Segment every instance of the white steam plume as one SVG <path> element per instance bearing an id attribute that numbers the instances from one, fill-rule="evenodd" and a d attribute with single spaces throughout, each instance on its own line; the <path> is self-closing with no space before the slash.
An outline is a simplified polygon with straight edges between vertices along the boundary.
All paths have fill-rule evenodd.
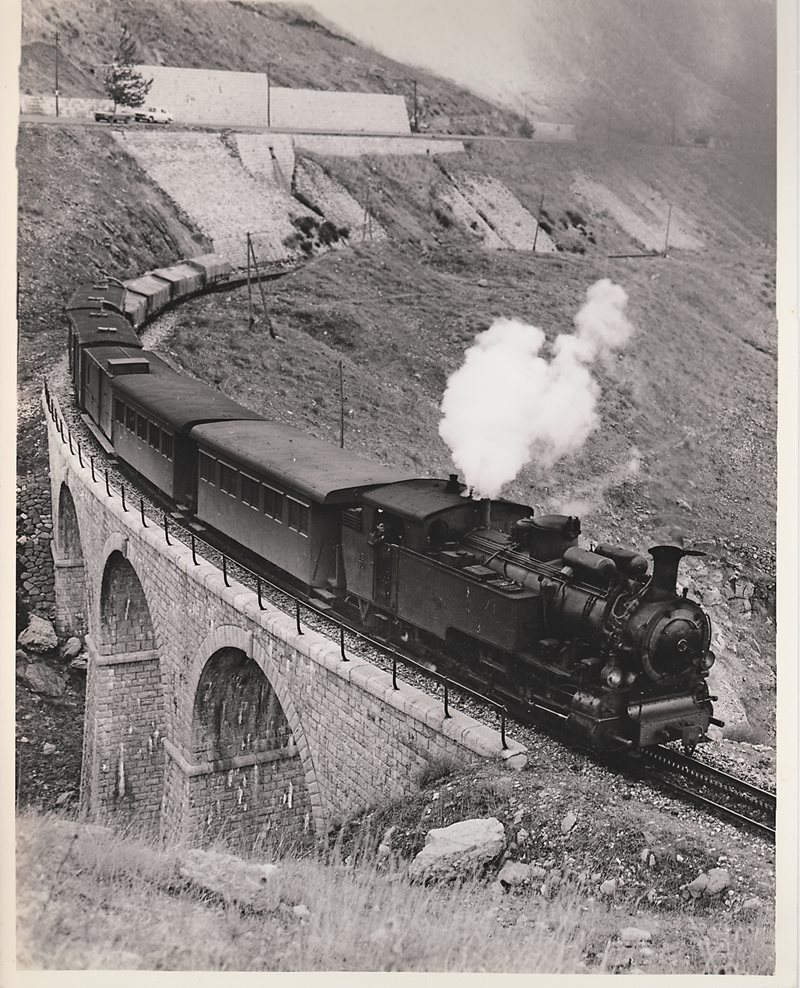
<path id="1" fill-rule="evenodd" d="M 628 296 L 621 287 L 604 278 L 588 288 L 586 301 L 574 319 L 576 333 L 559 335 L 550 347 L 550 359 L 541 353 L 546 341 L 542 330 L 515 320 L 497 319 L 489 329 L 477 335 L 474 344 L 466 352 L 464 365 L 450 376 L 441 406 L 440 435 L 450 449 L 454 464 L 477 496 L 495 498 L 531 459 L 544 468 L 579 449 L 598 424 L 596 405 L 601 391 L 588 366 L 626 343 L 634 329 L 624 314 Z"/>

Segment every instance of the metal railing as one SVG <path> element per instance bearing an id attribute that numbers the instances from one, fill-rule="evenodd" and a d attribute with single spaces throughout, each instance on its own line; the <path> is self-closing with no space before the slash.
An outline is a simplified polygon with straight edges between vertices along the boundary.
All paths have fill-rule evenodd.
<path id="1" fill-rule="evenodd" d="M 231 587 L 228 569 L 229 558 L 240 571 L 252 579 L 260 610 L 266 610 L 261 591 L 265 586 L 289 598 L 294 603 L 295 621 L 298 635 L 304 635 L 301 624 L 301 607 L 338 627 L 340 655 L 343 662 L 350 661 L 346 653 L 345 632 L 349 632 L 362 642 L 389 655 L 392 662 L 392 685 L 395 692 L 400 690 L 397 680 L 398 663 L 412 667 L 420 674 L 443 687 L 442 701 L 445 719 L 452 718 L 449 707 L 450 690 L 454 688 L 490 707 L 499 715 L 502 750 L 507 750 L 506 727 L 507 707 L 458 681 L 429 669 L 412 658 L 358 630 L 342 620 L 316 608 L 311 601 L 302 599 L 286 588 L 269 580 L 207 541 L 197 537 L 195 533 L 174 522 L 171 529 L 166 510 L 158 511 L 151 507 L 146 513 L 144 497 L 139 496 L 139 511 L 143 528 L 148 528 L 147 517 L 156 523 L 156 527 L 163 529 L 166 545 L 173 546 L 171 534 L 191 551 L 193 565 L 199 566 L 197 551 L 199 543 L 221 557 L 223 581 L 226 587 Z M 74 456 L 72 431 L 60 413 L 57 400 L 51 393 L 46 379 L 44 379 L 44 397 L 50 415 L 63 444 L 68 446 Z M 112 498 L 118 493 L 123 510 L 128 512 L 125 485 L 120 483 L 119 487 L 112 481 L 107 466 L 103 472 L 103 483 L 107 497 Z M 93 454 L 89 466 L 92 484 L 99 483 Z M 86 469 L 81 456 L 81 443 L 76 439 L 78 460 L 81 468 Z M 201 559 L 210 565 L 216 565 L 202 554 Z M 161 517 L 159 525 L 156 518 L 160 512 Z"/>

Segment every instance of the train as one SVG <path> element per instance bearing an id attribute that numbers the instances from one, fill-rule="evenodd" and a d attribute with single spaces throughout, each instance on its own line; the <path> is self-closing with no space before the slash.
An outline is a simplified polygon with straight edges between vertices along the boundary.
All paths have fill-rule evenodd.
<path id="1" fill-rule="evenodd" d="M 236 283 L 229 265 L 216 255 L 205 255 L 122 283 L 104 282 L 79 286 L 67 304 L 70 368 L 77 405 L 100 442 L 174 508 L 174 516 L 193 531 L 235 544 L 325 611 L 483 691 L 495 699 L 557 722 L 572 742 L 595 751 L 636 750 L 675 740 L 691 752 L 716 721 L 706 678 L 714 662 L 710 621 L 702 606 L 676 587 L 681 559 L 703 554 L 670 544 L 651 547 L 651 559 L 618 545 L 580 546 L 581 520 L 570 515 L 537 513 L 529 506 L 504 499 L 474 500 L 457 475 L 432 479 L 381 465 L 262 416 L 191 377 L 179 374 L 143 346 L 137 330 L 171 304 Z"/>

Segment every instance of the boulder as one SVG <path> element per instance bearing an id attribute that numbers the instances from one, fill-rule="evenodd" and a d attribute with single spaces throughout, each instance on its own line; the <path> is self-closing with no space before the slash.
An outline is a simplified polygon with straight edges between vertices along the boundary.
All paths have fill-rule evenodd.
<path id="1" fill-rule="evenodd" d="M 409 877 L 418 880 L 449 880 L 474 873 L 498 855 L 504 848 L 505 838 L 503 825 L 495 817 L 467 820 L 453 824 L 449 827 L 432 829 L 427 835 L 425 845 L 409 866 Z"/>
<path id="2" fill-rule="evenodd" d="M 79 655 L 82 650 L 82 644 L 79 638 L 75 637 L 70 637 L 67 641 L 61 648 L 59 654 L 61 659 L 65 661 L 70 661 Z"/>
<path id="3" fill-rule="evenodd" d="M 577 821 L 577 817 L 574 813 L 569 811 L 562 820 L 560 825 L 562 834 L 567 835 L 574 826 Z"/>
<path id="4" fill-rule="evenodd" d="M 46 741 L 43 745 L 42 752 L 45 755 L 51 755 L 55 753 L 56 749 L 56 745 Z"/>
<path id="5" fill-rule="evenodd" d="M 66 687 L 66 679 L 59 673 L 43 662 L 35 662 L 25 667 L 20 678 L 36 692 L 54 698 L 62 697 Z"/>
<path id="6" fill-rule="evenodd" d="M 702 871 L 692 882 L 687 885 L 687 890 L 692 898 L 699 898 L 704 893 L 709 881 L 708 876 Z"/>
<path id="7" fill-rule="evenodd" d="M 703 893 L 705 897 L 710 897 L 718 894 L 727 889 L 730 883 L 729 871 L 725 868 L 713 868 L 708 871 L 707 876 L 708 881 Z"/>
<path id="8" fill-rule="evenodd" d="M 506 886 L 512 887 L 520 885 L 530 880 L 531 875 L 530 866 L 522 862 L 512 861 L 506 861 L 497 876 L 497 880 Z"/>
<path id="9" fill-rule="evenodd" d="M 277 866 L 269 863 L 249 862 L 230 854 L 193 848 L 185 851 L 178 862 L 180 875 L 198 889 L 214 894 L 226 900 L 249 906 L 257 911 L 272 908 L 274 904 L 271 896 L 268 900 L 264 887 Z"/>
<path id="10" fill-rule="evenodd" d="M 88 663 L 86 657 L 83 655 L 79 655 L 70 662 L 69 667 L 71 669 L 81 671 L 86 671 L 88 668 Z"/>
<path id="11" fill-rule="evenodd" d="M 617 882 L 613 879 L 609 879 L 602 883 L 599 888 L 600 893 L 604 895 L 612 895 L 615 893 L 617 886 Z"/>
<path id="12" fill-rule="evenodd" d="M 27 628 L 18 636 L 18 644 L 23 648 L 39 652 L 48 652 L 56 648 L 58 644 L 56 633 L 51 622 L 32 613 Z"/>
<path id="13" fill-rule="evenodd" d="M 621 941 L 624 945 L 629 947 L 652 939 L 652 934 L 648 931 L 640 928 L 632 927 L 626 927 L 620 930 L 619 935 Z"/>

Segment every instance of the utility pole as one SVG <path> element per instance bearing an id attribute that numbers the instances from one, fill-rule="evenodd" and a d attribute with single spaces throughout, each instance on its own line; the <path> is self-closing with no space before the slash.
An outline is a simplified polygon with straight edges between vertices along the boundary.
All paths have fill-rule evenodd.
<path id="1" fill-rule="evenodd" d="M 267 127 L 271 127 L 271 63 L 267 62 L 267 71 L 266 75 L 267 81 Z"/>
<path id="2" fill-rule="evenodd" d="M 345 418 L 344 413 L 343 375 L 343 364 L 341 358 L 339 361 L 339 381 L 340 403 L 340 448 L 344 449 L 344 422 Z"/>
<path id="3" fill-rule="evenodd" d="M 537 214 L 536 225 L 532 249 L 532 253 L 536 251 L 536 248 L 540 223 L 545 196 L 544 191 L 541 195 L 539 206 Z"/>
<path id="4" fill-rule="evenodd" d="M 418 132 L 418 111 L 417 88 L 417 81 L 415 78 L 413 81 L 413 121 L 414 125 L 413 128 L 415 133 Z"/>
<path id="5" fill-rule="evenodd" d="M 667 255 L 669 239 L 670 227 L 671 221 L 672 207 L 671 203 L 669 204 L 665 238 L 663 256 L 666 257 Z"/>
<path id="6" fill-rule="evenodd" d="M 252 330 L 254 325 L 252 306 L 251 270 L 251 239 L 249 231 L 246 235 L 247 263 L 247 278 L 248 300 L 248 329 Z"/>
<path id="7" fill-rule="evenodd" d="M 55 33 L 55 106 L 56 116 L 59 117 L 59 33 L 57 30 Z"/>

